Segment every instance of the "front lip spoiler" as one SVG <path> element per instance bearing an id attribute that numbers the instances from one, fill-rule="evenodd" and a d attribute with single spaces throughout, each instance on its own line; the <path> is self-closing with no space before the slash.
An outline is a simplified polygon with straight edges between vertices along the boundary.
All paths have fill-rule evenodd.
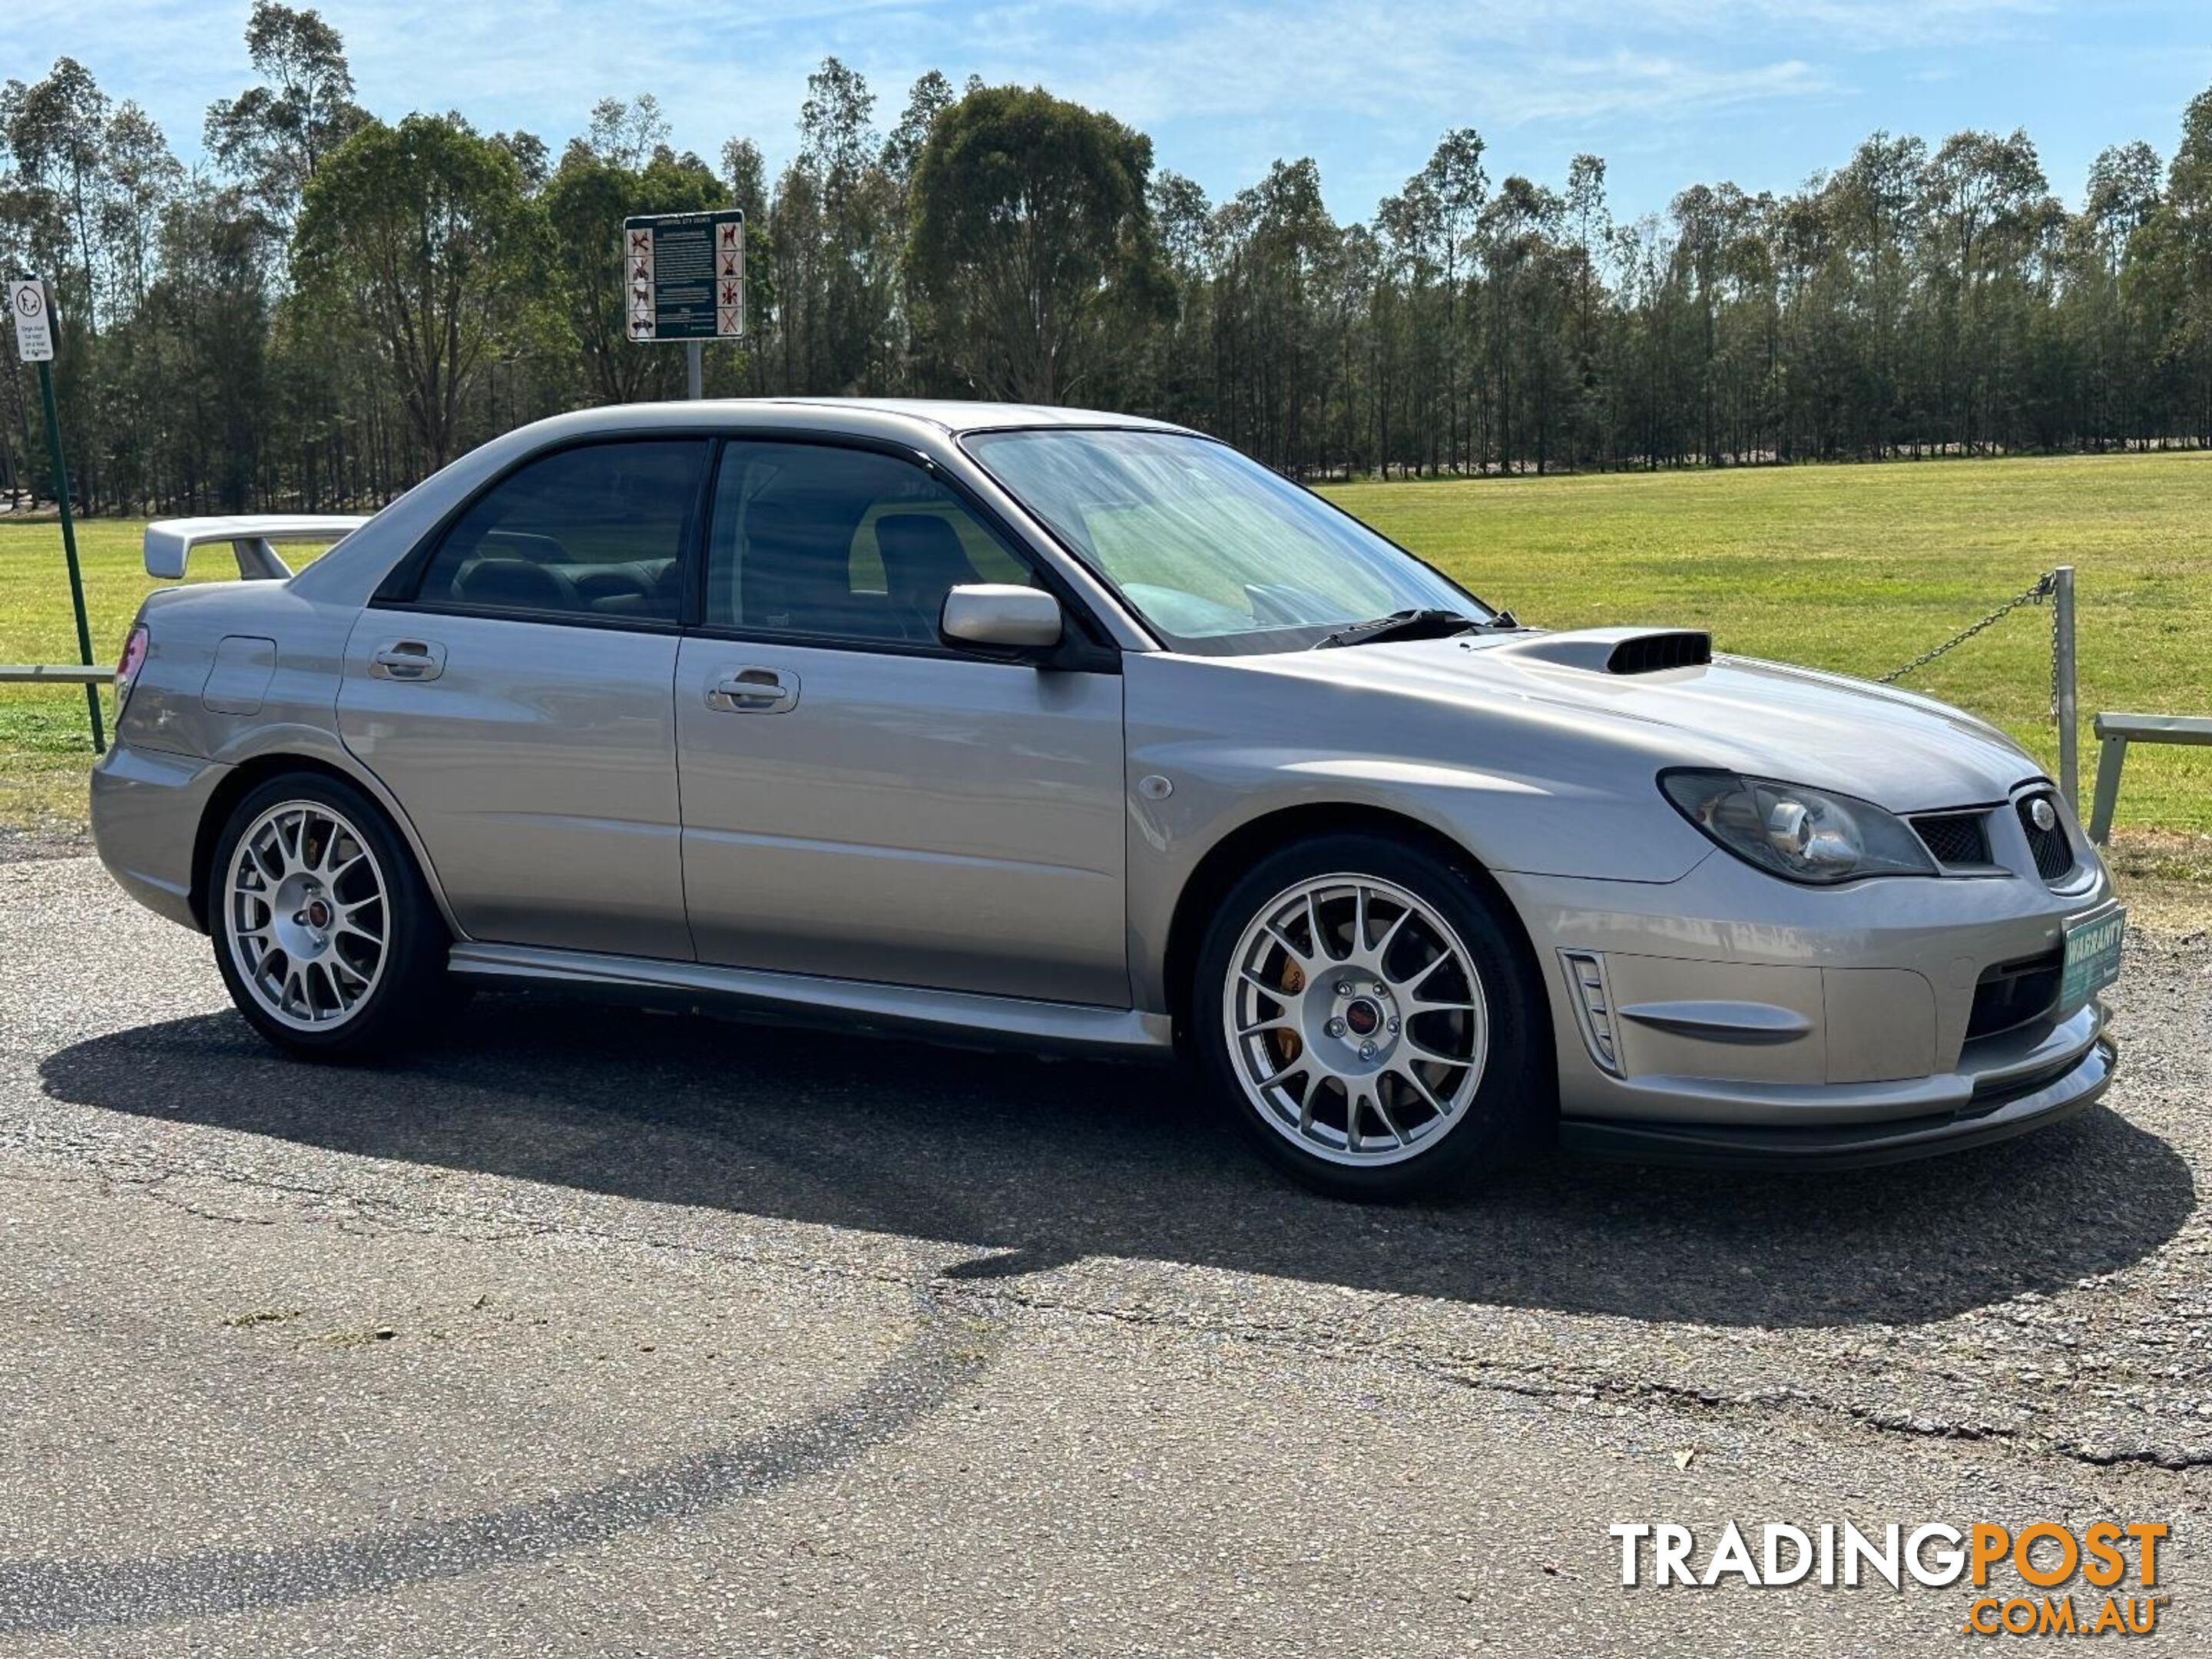
<path id="1" fill-rule="evenodd" d="M 1952 1112 L 1877 1122 L 1807 1127 L 1563 1119 L 1558 1141 L 1564 1150 L 1650 1164 L 1720 1168 L 1832 1170 L 1877 1166 L 1991 1144 L 2064 1120 L 2087 1108 L 2106 1091 L 2117 1066 L 2117 1051 L 2109 1038 L 2100 1036 L 2086 1053 L 2054 1078 L 2029 1079 L 2029 1086 L 1990 1089 Z"/>

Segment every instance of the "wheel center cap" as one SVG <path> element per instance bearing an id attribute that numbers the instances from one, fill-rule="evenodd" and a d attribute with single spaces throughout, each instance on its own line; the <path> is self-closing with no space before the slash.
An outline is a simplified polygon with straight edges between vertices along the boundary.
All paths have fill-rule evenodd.
<path id="1" fill-rule="evenodd" d="M 330 924 L 332 914 L 329 905 L 324 899 L 317 898 L 310 902 L 305 910 L 309 924 L 319 930 L 327 927 Z"/>
<path id="2" fill-rule="evenodd" d="M 1353 1034 L 1361 1037 L 1371 1036 L 1381 1028 L 1382 1014 L 1377 1006 L 1370 1000 L 1361 996 L 1346 1006 L 1343 1016 L 1347 1029 Z"/>

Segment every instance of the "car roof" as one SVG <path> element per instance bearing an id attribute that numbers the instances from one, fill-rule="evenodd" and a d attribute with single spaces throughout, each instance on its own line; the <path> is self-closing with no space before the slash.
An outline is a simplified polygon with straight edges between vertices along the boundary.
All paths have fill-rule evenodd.
<path id="1" fill-rule="evenodd" d="M 1185 429 L 1148 417 L 1090 409 L 999 401 L 884 398 L 785 398 L 731 401 L 744 404 L 766 404 L 833 412 L 885 416 L 925 422 L 948 433 L 957 434 L 998 428 L 1048 427 L 1121 427 L 1167 430 Z"/>
<path id="2" fill-rule="evenodd" d="M 884 398 L 780 398 L 638 403 L 586 408 L 518 429 L 544 436 L 566 432 L 635 430 L 708 422 L 751 420 L 814 431 L 881 436 L 889 429 L 923 428 L 933 435 L 955 435 L 989 429 L 1054 428 L 1115 428 L 1168 431 L 1189 430 L 1159 420 L 1109 411 L 1006 402 Z"/>

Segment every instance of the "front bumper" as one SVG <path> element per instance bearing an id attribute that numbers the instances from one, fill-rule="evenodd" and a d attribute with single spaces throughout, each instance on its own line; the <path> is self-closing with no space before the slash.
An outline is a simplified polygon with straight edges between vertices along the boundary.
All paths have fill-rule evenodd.
<path id="1" fill-rule="evenodd" d="M 1908 1118 L 1821 1126 L 1782 1121 L 1771 1125 L 1562 1120 L 1559 1144 L 1572 1150 L 1653 1164 L 1683 1164 L 1710 1167 L 1848 1169 L 1900 1162 L 2003 1140 L 2062 1121 L 2088 1107 L 2105 1092 L 2117 1065 L 2117 1052 L 2110 1039 L 2100 1034 L 2057 1074 L 2042 1071 L 2014 1085 L 1984 1087 L 1955 1109 Z M 2101 1027 L 2101 1010 L 2082 1012 Z"/>
<path id="2" fill-rule="evenodd" d="M 2032 876 L 1877 879 L 1833 890 L 1792 887 L 1717 854 L 1674 884 L 1644 884 L 1499 874 L 1544 964 L 1556 1036 L 1564 1144 L 1655 1159 L 1828 1166 L 1891 1161 L 2003 1138 L 2081 1110 L 2106 1088 L 2116 1064 L 2100 1006 L 2055 1008 L 1984 1036 L 1988 1019 L 1969 1025 L 1985 971 L 2053 956 L 2069 925 L 2111 913 L 2116 903 L 2105 871 L 2088 855 L 2074 881 L 2056 890 Z"/>

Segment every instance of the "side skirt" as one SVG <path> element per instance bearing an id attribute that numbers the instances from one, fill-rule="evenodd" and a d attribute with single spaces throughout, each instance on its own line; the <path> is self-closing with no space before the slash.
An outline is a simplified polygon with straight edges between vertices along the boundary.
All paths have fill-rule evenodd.
<path id="1" fill-rule="evenodd" d="M 723 1015 L 793 1020 L 836 1030 L 874 1031 L 969 1045 L 1073 1052 L 1130 1060 L 1168 1060 L 1173 1054 L 1170 1018 L 1165 1014 L 775 972 L 535 947 L 465 942 L 452 946 L 448 965 L 454 973 L 529 988 L 566 988 Z"/>

